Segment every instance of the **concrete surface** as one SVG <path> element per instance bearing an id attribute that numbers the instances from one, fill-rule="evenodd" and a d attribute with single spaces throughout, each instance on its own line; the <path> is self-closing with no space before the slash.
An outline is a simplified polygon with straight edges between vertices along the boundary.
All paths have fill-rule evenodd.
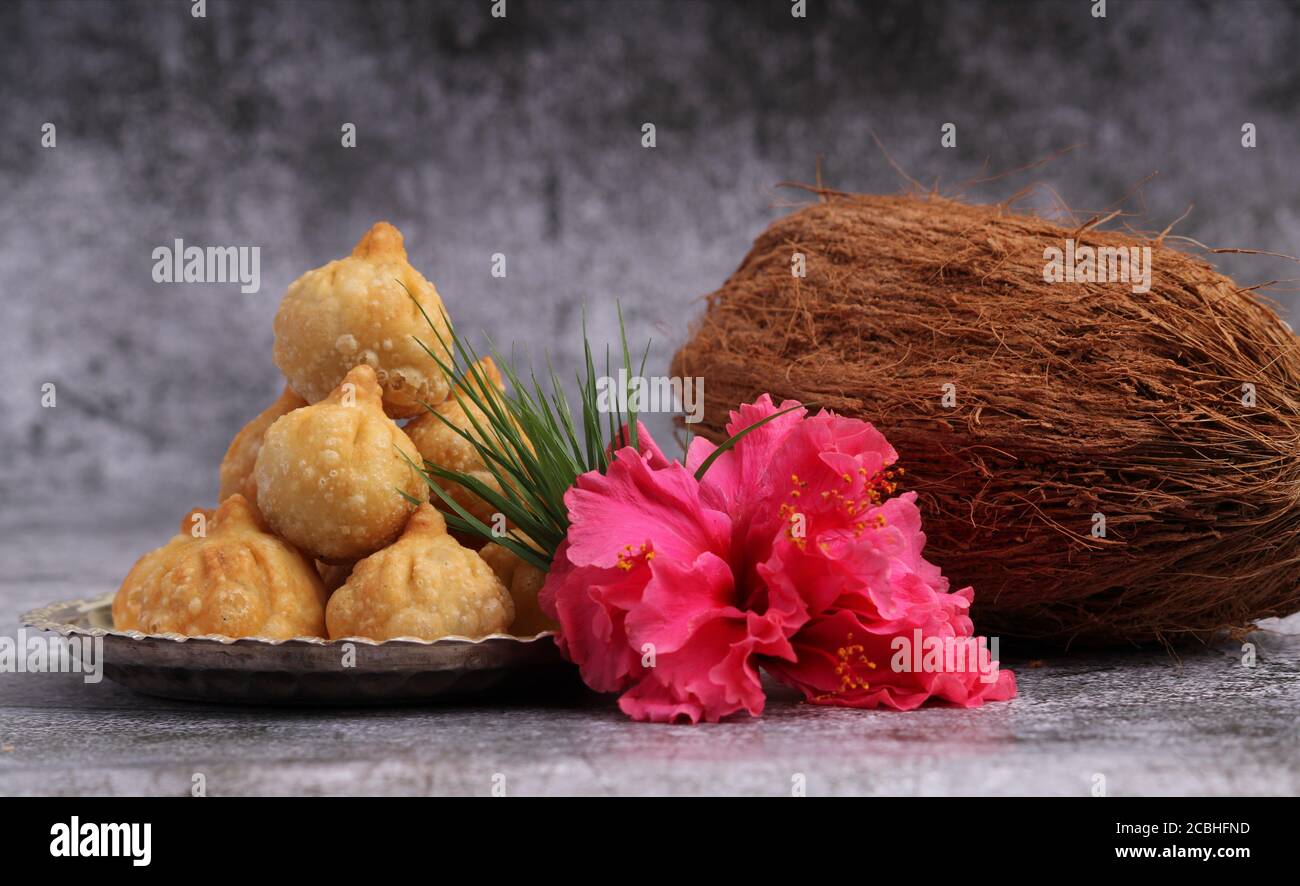
<path id="1" fill-rule="evenodd" d="M 1252 639 L 1258 646 L 1256 667 L 1242 667 L 1240 647 L 1230 645 L 1173 658 L 1159 651 L 1048 657 L 1035 668 L 1007 641 L 1001 649 L 1020 679 L 1019 698 L 971 711 L 933 707 L 910 713 L 844 711 L 805 705 L 786 694 L 773 699 L 764 718 L 690 727 L 627 722 L 609 698 L 594 696 L 516 702 L 502 708 L 459 704 L 361 710 L 303 710 L 224 707 L 151 699 L 110 683 L 86 685 L 80 675 L 0 674 L 0 794 L 188 794 L 194 773 L 203 773 L 209 794 L 383 794 L 488 795 L 501 774 L 508 794 L 713 794 L 790 795 L 796 774 L 805 776 L 808 795 L 921 794 L 1090 796 L 1099 774 L 1109 795 L 1300 795 L 1300 619 L 1293 618 Z M 55 600 L 89 596 L 114 588 L 139 551 L 154 543 L 162 527 L 134 527 L 110 514 L 98 525 L 0 525 L 0 596 L 10 608 L 0 616 L 0 634 L 15 636 L 17 611 Z"/>

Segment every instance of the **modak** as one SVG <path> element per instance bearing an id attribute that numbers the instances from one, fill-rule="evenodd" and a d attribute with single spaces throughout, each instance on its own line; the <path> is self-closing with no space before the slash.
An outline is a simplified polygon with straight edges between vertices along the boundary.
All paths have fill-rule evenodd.
<path id="1" fill-rule="evenodd" d="M 546 578 L 545 572 L 507 549 L 495 543 L 488 543 L 479 552 L 481 558 L 486 561 L 510 593 L 515 609 L 515 617 L 509 628 L 511 634 L 522 637 L 530 637 L 542 632 L 558 630 L 558 624 L 544 614 L 538 602 L 538 595 Z"/>
<path id="2" fill-rule="evenodd" d="M 324 636 L 326 592 L 313 565 L 289 544 L 267 532 L 256 511 L 240 493 L 234 493 L 214 511 L 195 509 L 182 521 L 180 532 L 165 545 L 141 557 L 122 583 L 111 608 L 116 629 L 155 633 L 177 633 L 189 636 L 215 635 L 277 639 Z"/>
<path id="3" fill-rule="evenodd" d="M 400 534 L 415 506 L 404 496 L 423 502 L 429 491 L 415 467 L 420 457 L 409 437 L 382 411 L 382 393 L 374 369 L 364 364 L 349 371 L 340 385 L 323 400 L 281 416 L 267 431 L 254 466 L 259 508 L 273 530 L 317 560 L 338 563 L 362 558 L 390 544 Z"/>
<path id="4" fill-rule="evenodd" d="M 230 444 L 220 466 L 220 485 L 219 500 L 223 500 L 235 493 L 240 493 L 251 503 L 256 504 L 256 485 L 253 475 L 253 468 L 266 431 L 278 418 L 308 404 L 287 386 L 275 401 L 240 430 Z"/>
<path id="5" fill-rule="evenodd" d="M 476 394 L 484 394 L 483 388 L 490 385 L 499 393 L 504 392 L 504 382 L 492 358 L 484 358 L 476 364 L 478 374 L 463 381 L 460 399 L 454 394 L 434 408 L 437 416 L 426 412 L 406 425 L 405 430 L 425 460 L 444 468 L 470 475 L 495 491 L 500 492 L 500 485 L 474 446 L 445 422 L 464 430 L 481 443 L 485 440 L 479 429 L 490 429 L 488 417 L 463 392 L 464 385 L 469 385 Z M 460 505 L 485 524 L 491 525 L 496 509 L 482 498 L 459 483 L 438 479 L 440 486 Z"/>
<path id="6" fill-rule="evenodd" d="M 515 615 L 511 596 L 489 566 L 477 553 L 462 546 L 448 534 L 443 514 L 427 503 L 418 508 L 398 542 L 357 563 L 346 583 L 333 594 L 327 606 L 326 619 L 330 638 L 363 637 L 379 641 L 402 637 L 432 640 L 448 636 L 480 637 L 506 631 Z"/>
<path id="7" fill-rule="evenodd" d="M 447 354 L 441 343 L 450 339 L 441 298 L 432 284 L 409 264 L 400 231 L 387 222 L 378 222 L 359 241 L 350 256 L 307 272 L 290 285 L 274 319 L 274 360 L 294 390 L 312 404 L 321 400 L 333 390 L 353 366 L 368 365 L 375 370 L 383 391 L 384 408 L 391 418 L 411 417 L 421 412 L 424 404 L 436 405 L 447 397 L 450 385 L 438 364 L 414 337 L 436 353 Z"/>

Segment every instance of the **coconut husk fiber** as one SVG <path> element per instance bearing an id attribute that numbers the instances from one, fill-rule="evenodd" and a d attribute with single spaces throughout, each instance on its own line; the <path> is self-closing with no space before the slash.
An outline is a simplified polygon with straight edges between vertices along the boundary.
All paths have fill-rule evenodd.
<path id="1" fill-rule="evenodd" d="M 767 391 L 872 421 L 899 451 L 907 488 L 917 491 L 931 558 L 957 587 L 975 586 L 975 624 L 981 633 L 1042 640 L 1055 644 L 1169 643 L 1243 633 L 1261 618 L 1300 610 L 1300 352 L 1296 338 L 1269 307 L 1202 260 L 1151 238 L 1084 227 L 1075 230 L 998 206 L 970 205 L 934 196 L 866 196 L 819 190 L 820 199 L 775 222 L 761 234 L 736 272 L 707 299 L 707 310 L 674 360 L 673 374 L 705 378 L 705 418 L 695 431 L 720 440 L 730 409 Z M 1044 282 L 1044 249 L 1072 237 L 1082 246 L 1151 246 L 1151 291 L 1134 294 L 1130 283 Z M 806 277 L 792 274 L 792 254 L 806 255 Z M 1243 384 L 1255 385 L 1255 406 L 1243 405 Z M 1105 537 L 1094 536 L 1097 513 L 1105 516 Z M 943 405 L 947 383 L 956 405 Z"/>

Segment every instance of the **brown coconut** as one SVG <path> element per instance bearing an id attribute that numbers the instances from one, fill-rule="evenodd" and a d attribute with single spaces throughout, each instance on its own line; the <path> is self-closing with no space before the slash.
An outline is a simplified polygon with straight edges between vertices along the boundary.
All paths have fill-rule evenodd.
<path id="1" fill-rule="evenodd" d="M 1300 349 L 1292 332 L 1267 306 L 1201 260 L 1151 239 L 1083 227 L 1073 231 L 1040 218 L 933 197 L 851 195 L 822 191 L 819 201 L 778 220 L 761 234 L 737 271 L 708 300 L 707 311 L 674 361 L 673 374 L 705 378 L 706 411 L 698 432 L 720 439 L 729 409 L 764 392 L 808 401 L 875 423 L 895 446 L 922 509 L 929 558 L 941 565 L 955 586 L 974 585 L 978 631 L 1064 643 L 1166 642 L 1244 632 L 1258 619 L 1300 610 Z M 1130 283 L 1044 282 L 1044 249 L 1073 237 L 1080 245 L 1151 247 L 1151 291 L 1135 294 Z M 795 275 L 796 252 L 805 256 L 805 277 Z"/>

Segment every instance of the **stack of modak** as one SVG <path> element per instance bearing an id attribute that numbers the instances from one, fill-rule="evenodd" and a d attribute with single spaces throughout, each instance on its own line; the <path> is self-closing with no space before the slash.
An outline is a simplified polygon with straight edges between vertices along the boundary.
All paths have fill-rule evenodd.
<path id="1" fill-rule="evenodd" d="M 138 560 L 114 598 L 113 619 L 118 630 L 276 639 L 307 637 L 432 640 L 448 636 L 478 637 L 501 632 L 527 637 L 554 627 L 539 610 L 536 597 L 545 574 L 495 543 L 477 551 L 451 535 L 440 511 L 429 503 L 429 487 L 415 466 L 423 460 L 494 481 L 473 446 L 424 408 L 426 404 L 455 425 L 473 434 L 474 420 L 452 395 L 449 379 L 416 339 L 432 348 L 448 338 L 444 306 L 434 286 L 409 264 L 400 231 L 380 221 L 361 239 L 350 256 L 305 273 L 288 288 L 274 321 L 274 359 L 288 382 L 281 396 L 235 435 L 220 467 L 220 504 L 215 510 L 194 509 L 183 519 L 178 536 Z M 449 483 L 445 491 L 474 515 L 489 520 L 493 509 L 466 488 Z M 497 368 L 485 359 L 479 370 L 504 390 Z"/>

